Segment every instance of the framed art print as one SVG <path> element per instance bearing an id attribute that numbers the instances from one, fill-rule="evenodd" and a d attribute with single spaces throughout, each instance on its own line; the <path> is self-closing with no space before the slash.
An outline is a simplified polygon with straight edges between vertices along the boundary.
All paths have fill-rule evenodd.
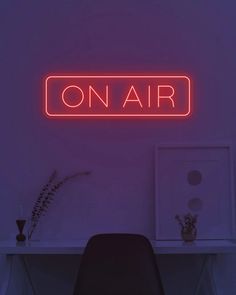
<path id="1" fill-rule="evenodd" d="M 155 193 L 155 206 L 156 240 L 181 240 L 180 226 L 175 218 L 176 215 L 183 216 L 187 214 L 197 215 L 197 239 L 208 239 L 212 240 L 233 239 L 235 235 L 235 212 L 233 182 L 233 170 L 231 150 L 230 145 L 160 145 L 156 147 L 155 168 L 155 184 L 156 188 Z"/>

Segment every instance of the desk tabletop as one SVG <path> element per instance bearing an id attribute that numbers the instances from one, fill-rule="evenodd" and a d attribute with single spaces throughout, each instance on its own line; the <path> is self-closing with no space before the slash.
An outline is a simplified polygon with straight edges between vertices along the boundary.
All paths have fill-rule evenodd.
<path id="1" fill-rule="evenodd" d="M 85 248 L 87 243 L 87 240 L 82 240 L 62 241 L 53 240 L 51 241 L 33 241 L 22 243 L 18 243 L 14 241 L 0 241 L 0 254 L 56 254 L 83 254 Z"/>
<path id="2" fill-rule="evenodd" d="M 236 243 L 235 241 L 227 240 L 197 240 L 192 243 L 185 243 L 182 241 L 161 241 L 151 240 L 152 245 L 155 253 L 158 254 L 215 254 L 232 253 L 236 253 Z"/>
<path id="3" fill-rule="evenodd" d="M 72 241 L 36 241 L 28 243 L 22 244 L 18 244 L 14 241 L 0 241 L 0 254 L 10 255 L 17 254 L 45 254 L 43 255 L 50 254 L 83 254 L 85 247 L 87 243 L 87 240 L 74 240 Z M 198 240 L 193 243 L 184 243 L 181 241 L 162 241 L 150 240 L 151 243 L 156 254 L 211 254 L 236 253 L 236 243 L 232 241 L 228 240 Z"/>

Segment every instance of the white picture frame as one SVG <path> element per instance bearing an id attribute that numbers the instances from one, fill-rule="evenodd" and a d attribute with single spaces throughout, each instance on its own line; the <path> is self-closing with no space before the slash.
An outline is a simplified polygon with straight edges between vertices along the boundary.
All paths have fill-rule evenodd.
<path id="1" fill-rule="evenodd" d="M 198 215 L 196 229 L 197 227 L 197 239 L 202 240 L 231 240 L 235 239 L 235 208 L 233 178 L 233 170 L 232 149 L 230 144 L 220 144 L 214 145 L 204 144 L 190 145 L 162 144 L 156 146 L 155 157 L 155 229 L 156 240 L 181 240 L 181 228 L 174 216 L 178 215 L 182 216 L 189 213 Z"/>

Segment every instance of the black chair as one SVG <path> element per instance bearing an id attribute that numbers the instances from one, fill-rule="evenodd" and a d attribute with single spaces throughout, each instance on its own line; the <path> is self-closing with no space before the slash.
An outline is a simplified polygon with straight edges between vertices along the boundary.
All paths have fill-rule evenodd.
<path id="1" fill-rule="evenodd" d="M 153 249 L 148 239 L 142 235 L 130 234 L 99 234 L 94 236 L 89 240 L 82 258 L 74 291 L 74 295 L 159 295 L 164 295 L 163 288 Z"/>

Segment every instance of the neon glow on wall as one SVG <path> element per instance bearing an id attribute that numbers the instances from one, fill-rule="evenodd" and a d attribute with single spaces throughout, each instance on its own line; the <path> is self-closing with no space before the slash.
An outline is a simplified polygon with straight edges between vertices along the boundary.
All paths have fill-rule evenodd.
<path id="1" fill-rule="evenodd" d="M 55 75 L 53 76 L 48 76 L 45 81 L 45 112 L 48 117 L 72 117 L 76 118 L 83 117 L 178 117 L 186 117 L 190 115 L 191 111 L 191 80 L 186 76 L 65 76 Z"/>

